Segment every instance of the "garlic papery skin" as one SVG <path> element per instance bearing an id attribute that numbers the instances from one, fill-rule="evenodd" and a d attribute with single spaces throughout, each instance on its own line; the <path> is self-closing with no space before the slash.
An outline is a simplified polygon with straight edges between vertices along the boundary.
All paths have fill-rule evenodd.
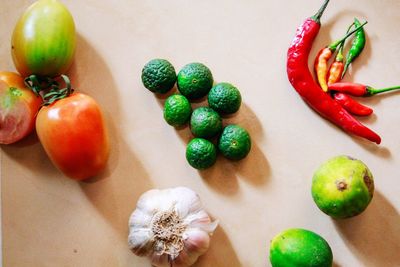
<path id="1" fill-rule="evenodd" d="M 153 266 L 160 267 L 185 267 L 193 265 L 201 255 L 208 250 L 211 236 L 218 224 L 216 221 L 212 222 L 208 214 L 203 208 L 199 197 L 195 192 L 188 188 L 184 187 L 179 187 L 161 190 L 154 189 L 146 192 L 139 198 L 136 209 L 131 215 L 129 221 L 129 232 L 128 243 L 130 248 L 136 255 L 149 257 Z"/>

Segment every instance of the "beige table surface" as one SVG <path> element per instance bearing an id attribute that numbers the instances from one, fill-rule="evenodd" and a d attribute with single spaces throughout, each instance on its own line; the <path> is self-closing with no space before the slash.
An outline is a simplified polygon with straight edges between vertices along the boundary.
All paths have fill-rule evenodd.
<path id="1" fill-rule="evenodd" d="M 382 135 L 383 142 L 380 146 L 349 136 L 321 118 L 304 104 L 288 82 L 285 69 L 286 51 L 298 25 L 317 10 L 323 0 L 281 1 L 259 0 L 139 0 L 64 0 L 75 19 L 78 35 L 76 60 L 69 74 L 76 88 L 94 97 L 103 108 L 110 131 L 112 150 L 106 173 L 88 182 L 75 182 L 63 176 L 49 161 L 35 135 L 17 144 L 1 147 L 2 230 L 3 266 L 10 267 L 46 266 L 105 267 L 150 266 L 147 259 L 134 256 L 127 247 L 127 222 L 139 196 L 148 189 L 187 186 L 198 192 L 211 215 L 220 220 L 220 227 L 216 230 L 209 252 L 194 266 L 201 267 L 256 267 L 269 266 L 269 243 L 273 236 L 286 228 L 299 227 L 312 230 L 325 237 L 333 249 L 335 266 L 400 266 L 400 200 L 399 196 L 400 174 L 400 94 L 396 93 L 362 101 L 374 108 L 375 115 L 361 120 Z M 254 147 L 246 160 L 235 163 L 220 158 L 214 168 L 199 172 L 187 165 L 184 154 L 187 142 L 192 138 L 189 129 L 176 130 L 165 123 L 162 116 L 163 98 L 158 98 L 143 87 L 140 79 L 141 69 L 148 60 L 159 57 L 169 59 L 178 70 L 189 62 L 200 61 L 209 66 L 217 82 L 225 81 L 233 83 L 241 90 L 244 102 L 238 114 L 228 119 L 247 128 L 252 137 Z M 346 79 L 379 87 L 399 84 L 400 65 L 399 0 L 365 1 L 336 0 L 331 2 L 322 20 L 323 25 L 312 52 L 340 37 L 355 16 L 367 21 L 368 43 L 361 57 L 357 60 Z M 313 171 L 324 161 L 339 154 L 346 154 L 363 160 L 374 174 L 376 190 L 372 203 L 362 216 L 335 222 L 318 210 L 311 197 L 310 188 Z M 18 17 L 33 0 L 0 0 L 0 70 L 15 70 L 10 55 L 10 36 Z"/>

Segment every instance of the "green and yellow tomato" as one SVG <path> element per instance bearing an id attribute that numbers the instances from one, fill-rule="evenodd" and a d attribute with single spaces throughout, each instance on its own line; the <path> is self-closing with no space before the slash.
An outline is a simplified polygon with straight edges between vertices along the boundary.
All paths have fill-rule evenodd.
<path id="1" fill-rule="evenodd" d="M 53 77 L 66 72 L 72 64 L 76 43 L 76 36 L 74 20 L 67 8 L 57 0 L 39 0 L 30 6 L 21 17 L 18 21 L 14 30 L 11 44 L 13 61 L 17 70 L 23 76 L 34 75 Z"/>

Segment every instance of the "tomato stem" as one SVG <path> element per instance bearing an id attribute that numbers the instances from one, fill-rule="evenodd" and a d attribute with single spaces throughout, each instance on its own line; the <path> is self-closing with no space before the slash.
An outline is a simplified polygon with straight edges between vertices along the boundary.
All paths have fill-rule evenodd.
<path id="1" fill-rule="evenodd" d="M 42 97 L 43 101 L 43 105 L 45 106 L 49 105 L 58 100 L 69 96 L 73 91 L 69 77 L 65 75 L 61 75 L 57 77 L 53 78 L 45 77 L 34 75 L 30 75 L 29 77 L 25 78 L 24 83 L 25 81 L 26 86 L 32 90 L 35 94 Z M 66 87 L 60 89 L 60 83 L 56 80 L 59 80 L 62 79 Z"/>
<path id="2" fill-rule="evenodd" d="M 30 76 L 25 78 L 24 81 L 25 85 L 29 88 L 38 96 L 40 95 L 40 91 L 42 90 L 41 82 L 39 81 L 39 77 L 38 77 L 35 75 L 30 75 Z"/>

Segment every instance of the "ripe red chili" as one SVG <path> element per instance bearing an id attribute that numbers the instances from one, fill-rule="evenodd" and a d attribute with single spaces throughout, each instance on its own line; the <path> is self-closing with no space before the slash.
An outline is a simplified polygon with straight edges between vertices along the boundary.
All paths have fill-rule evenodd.
<path id="1" fill-rule="evenodd" d="M 365 85 L 356 83 L 344 82 L 339 82 L 341 83 L 336 83 L 329 85 L 328 89 L 331 91 L 340 92 L 346 93 L 354 96 L 365 97 L 372 96 L 380 93 L 397 90 L 400 89 L 400 86 L 396 86 L 392 87 L 378 89 Z"/>
<path id="2" fill-rule="evenodd" d="M 373 113 L 372 109 L 360 103 L 352 98 L 348 95 L 344 93 L 336 92 L 332 92 L 332 97 L 347 111 L 352 115 L 363 116 L 367 116 Z M 342 74 L 344 69 L 343 54 L 343 50 L 344 44 L 342 43 L 339 48 L 337 56 L 336 55 L 335 61 L 331 64 L 327 81 L 328 86 L 341 80 Z"/>
<path id="3" fill-rule="evenodd" d="M 312 17 L 305 20 L 297 30 L 295 37 L 288 51 L 287 64 L 287 70 L 288 78 L 292 85 L 307 104 L 321 115 L 346 131 L 355 135 L 365 138 L 378 144 L 381 142 L 381 138 L 374 132 L 360 123 L 354 118 L 333 99 L 316 84 L 308 67 L 308 59 L 312 44 L 320 29 L 320 18 L 330 0 L 325 0 L 319 11 Z"/>
<path id="4" fill-rule="evenodd" d="M 364 105 L 363 105 L 346 94 L 342 93 L 334 93 L 333 97 L 345 110 L 354 115 L 361 116 L 367 116 L 373 113 L 372 109 Z"/>

